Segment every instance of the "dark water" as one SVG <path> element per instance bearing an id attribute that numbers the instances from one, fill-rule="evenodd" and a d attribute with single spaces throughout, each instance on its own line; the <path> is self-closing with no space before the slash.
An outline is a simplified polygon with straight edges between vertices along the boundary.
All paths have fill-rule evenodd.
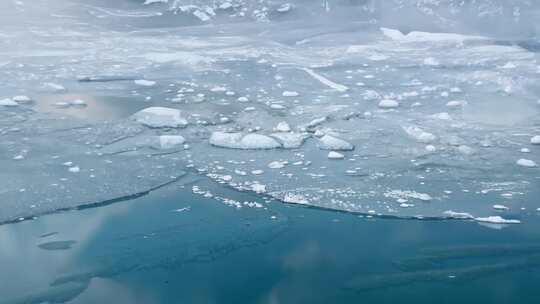
<path id="1" fill-rule="evenodd" d="M 214 199 L 192 194 L 191 185 L 172 185 L 141 198 L 98 208 L 55 214 L 19 223 L 0 226 L 0 303 L 313 303 L 466 303 L 540 303 L 540 225 L 537 217 L 523 218 L 523 224 L 505 227 L 485 227 L 473 222 L 451 221 L 418 221 L 378 219 L 267 202 L 253 195 L 221 188 L 201 179 L 195 184 L 220 196 L 242 201 L 260 201 L 265 208 L 234 208 Z"/>

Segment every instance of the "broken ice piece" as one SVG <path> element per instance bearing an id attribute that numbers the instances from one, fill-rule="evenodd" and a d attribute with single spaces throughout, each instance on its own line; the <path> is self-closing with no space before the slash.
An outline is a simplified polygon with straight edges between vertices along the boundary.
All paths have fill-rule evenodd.
<path id="1" fill-rule="evenodd" d="M 328 159 L 338 160 L 339 159 L 344 159 L 344 155 L 338 152 L 332 151 L 331 150 L 328 154 Z"/>

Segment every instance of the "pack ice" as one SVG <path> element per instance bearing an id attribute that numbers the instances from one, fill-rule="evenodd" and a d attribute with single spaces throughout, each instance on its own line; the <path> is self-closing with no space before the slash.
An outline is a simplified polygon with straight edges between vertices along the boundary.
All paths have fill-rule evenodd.
<path id="1" fill-rule="evenodd" d="M 193 1 L 188 5 L 180 1 L 133 1 L 85 6 L 39 0 L 32 5 L 3 1 L 0 5 L 0 45 L 4 45 L 0 62 L 0 178 L 0 222 L 18 221 L 54 211 L 95 206 L 130 199 L 167 185 L 181 182 L 187 170 L 243 192 L 250 191 L 285 203 L 378 216 L 424 219 L 449 218 L 495 223 L 518 223 L 523 216 L 538 208 L 540 141 L 539 52 L 536 40 L 520 36 L 508 42 L 509 33 L 534 32 L 535 19 L 504 15 L 507 9 L 484 11 L 482 4 L 450 5 L 455 1 L 380 1 L 379 6 L 361 1 L 325 1 L 325 7 L 310 1 Z M 416 10 L 430 22 L 400 26 L 402 20 L 390 8 L 397 4 Z M 507 33 L 498 33 L 481 22 L 488 20 L 507 20 Z M 460 17 L 469 12 L 481 13 L 485 17 L 472 25 Z M 488 3 L 505 9 L 509 2 L 496 0 Z M 447 15 L 444 7 L 448 2 L 454 13 Z M 229 203 L 239 209 L 244 205 Z"/>

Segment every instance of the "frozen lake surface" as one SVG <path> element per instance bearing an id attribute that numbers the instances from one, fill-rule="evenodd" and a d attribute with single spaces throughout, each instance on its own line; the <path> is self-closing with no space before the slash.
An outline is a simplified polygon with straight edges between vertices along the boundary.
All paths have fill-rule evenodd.
<path id="1" fill-rule="evenodd" d="M 539 277 L 535 267 L 540 265 L 538 231 L 540 203 L 540 4 L 533 1 L 507 0 L 458 1 L 348 0 L 247 1 L 117 0 L 5 0 L 0 2 L 0 266 L 0 287 L 1 303 L 102 303 L 98 297 L 114 291 L 119 303 L 217 302 L 242 303 L 345 303 L 362 299 L 379 303 L 412 294 L 416 303 L 431 303 L 431 293 L 418 294 L 430 284 L 436 294 L 463 295 L 493 303 L 509 303 L 526 295 L 538 303 L 538 294 L 527 275 Z M 505 292 L 486 295 L 479 290 L 505 288 Z M 321 291 L 314 300 L 307 289 Z M 249 293 L 238 291 L 251 282 Z M 203 281 L 202 277 L 215 277 L 215 282 Z"/>
<path id="2" fill-rule="evenodd" d="M 429 14 L 430 24 L 412 24 L 413 29 L 388 21 L 393 1 L 355 2 L 292 3 L 224 1 L 182 7 L 182 1 L 160 1 L 144 5 L 138 1 L 122 1 L 112 4 L 101 1 L 68 1 L 46 2 L 6 1 L 2 2 L 0 117 L 1 164 L 0 222 L 11 222 L 75 207 L 132 197 L 175 181 L 187 172 L 195 172 L 243 191 L 253 191 L 290 203 L 379 216 L 430 218 L 502 216 L 514 220 L 540 207 L 534 195 L 539 189 L 540 144 L 534 138 L 540 134 L 540 100 L 537 25 L 529 20 L 539 8 L 525 3 L 528 14 L 507 16 L 507 9 L 503 1 L 499 18 L 509 18 L 505 31 L 489 25 L 492 17 L 481 16 L 482 24 L 474 24 L 463 14 L 483 8 L 451 5 L 455 19 L 452 25 L 443 21 L 444 4 Z M 493 205 L 502 205 L 509 208 L 494 210 Z"/>

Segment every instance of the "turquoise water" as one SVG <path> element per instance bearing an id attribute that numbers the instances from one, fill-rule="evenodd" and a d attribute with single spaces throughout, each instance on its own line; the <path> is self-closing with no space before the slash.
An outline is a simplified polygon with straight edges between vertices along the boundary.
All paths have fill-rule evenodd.
<path id="1" fill-rule="evenodd" d="M 523 219 L 523 224 L 504 227 L 488 227 L 465 221 L 421 221 L 368 218 L 355 215 L 286 205 L 249 194 L 234 191 L 195 177 L 186 177 L 184 183 L 171 185 L 140 198 L 100 207 L 54 214 L 28 221 L 0 226 L 0 295 L 0 303 L 362 303 L 515 303 L 539 303 L 540 299 L 540 233 L 538 217 L 533 215 Z M 241 201 L 260 202 L 264 208 L 234 208 L 214 198 L 207 198 L 191 193 L 192 184 L 210 190 L 217 195 Z"/>

